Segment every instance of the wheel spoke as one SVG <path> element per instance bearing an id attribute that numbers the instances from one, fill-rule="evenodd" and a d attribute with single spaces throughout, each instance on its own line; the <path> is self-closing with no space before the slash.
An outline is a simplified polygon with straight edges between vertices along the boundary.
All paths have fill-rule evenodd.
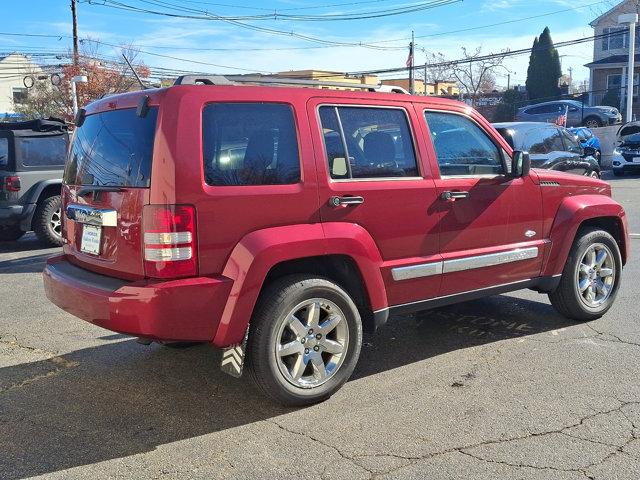
<path id="1" fill-rule="evenodd" d="M 586 260 L 588 265 L 592 268 L 595 264 L 596 260 L 596 254 L 595 249 L 594 247 L 590 247 L 590 249 L 586 252 L 585 257 Z"/>
<path id="2" fill-rule="evenodd" d="M 319 321 L 321 310 L 320 304 L 317 301 L 308 306 L 307 315 L 307 327 L 312 328 L 318 328 Z"/>
<path id="3" fill-rule="evenodd" d="M 587 288 L 586 293 L 586 299 L 590 301 L 594 301 L 596 296 L 595 289 L 596 288 L 592 285 L 591 285 Z"/>
<path id="4" fill-rule="evenodd" d="M 296 316 L 292 314 L 289 318 L 288 322 L 288 326 L 293 333 L 299 338 L 306 337 L 307 329 L 302 323 Z"/>
<path id="5" fill-rule="evenodd" d="M 325 336 L 335 329 L 338 324 L 342 321 L 342 317 L 337 314 L 332 314 L 321 324 L 319 329 L 321 333 L 325 335 Z"/>
<path id="6" fill-rule="evenodd" d="M 302 354 L 303 350 L 303 346 L 299 340 L 294 340 L 284 345 L 280 345 L 278 351 L 278 355 L 281 357 L 287 356 L 295 354 Z"/>
<path id="7" fill-rule="evenodd" d="M 298 355 L 292 368 L 290 372 L 292 378 L 296 381 L 300 380 L 305 370 L 307 365 L 308 359 L 306 359 L 304 355 Z"/>
<path id="8" fill-rule="evenodd" d="M 313 368 L 313 376 L 319 381 L 325 380 L 326 374 L 326 367 L 322 358 L 321 354 L 316 354 L 312 356 L 311 360 Z"/>
<path id="9" fill-rule="evenodd" d="M 342 344 L 333 340 L 325 339 L 322 343 L 323 348 L 327 353 L 334 354 L 340 354 L 343 352 L 344 348 Z"/>
<path id="10" fill-rule="evenodd" d="M 605 249 L 602 249 L 597 252 L 596 259 L 596 265 L 597 267 L 601 267 L 606 259 L 608 255 Z"/>
<path id="11" fill-rule="evenodd" d="M 579 282 L 579 288 L 580 292 L 584 292 L 590 285 L 590 282 L 588 278 L 585 278 Z"/>
<path id="12" fill-rule="evenodd" d="M 599 278 L 597 281 L 596 279 L 595 286 L 596 292 L 598 292 L 606 296 L 607 292 L 607 288 L 604 283 Z"/>
<path id="13" fill-rule="evenodd" d="M 603 278 L 609 277 L 613 275 L 613 269 L 611 268 L 601 268 L 599 271 L 599 275 L 602 279 Z"/>
<path id="14" fill-rule="evenodd" d="M 579 268 L 579 272 L 584 275 L 588 275 L 590 268 L 589 266 L 583 263 L 581 263 Z"/>

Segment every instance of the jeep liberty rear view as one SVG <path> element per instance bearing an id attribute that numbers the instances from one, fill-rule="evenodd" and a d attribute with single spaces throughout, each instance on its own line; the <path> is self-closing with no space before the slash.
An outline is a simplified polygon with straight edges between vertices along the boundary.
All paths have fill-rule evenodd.
<path id="1" fill-rule="evenodd" d="M 202 85 L 183 77 L 172 87 L 124 94 L 95 101 L 80 112 L 62 184 L 64 253 L 49 260 L 43 275 L 46 294 L 54 304 L 82 319 L 111 330 L 166 344 L 206 342 L 222 349 L 221 369 L 238 377 L 245 366 L 264 393 L 286 405 L 306 405 L 327 399 L 348 380 L 358 361 L 364 331 L 374 331 L 395 314 L 416 311 L 525 288 L 547 294 L 561 315 L 584 322 L 604 315 L 616 298 L 629 246 L 625 210 L 611 198 L 611 186 L 597 179 L 554 171 L 530 169 L 528 153 L 513 150 L 483 117 L 463 103 L 443 99 L 394 94 L 251 85 Z"/>

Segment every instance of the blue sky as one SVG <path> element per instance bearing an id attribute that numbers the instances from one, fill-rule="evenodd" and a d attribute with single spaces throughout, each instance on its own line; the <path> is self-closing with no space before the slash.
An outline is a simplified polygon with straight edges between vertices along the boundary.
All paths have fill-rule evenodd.
<path id="1" fill-rule="evenodd" d="M 406 60 L 408 39 L 412 29 L 417 37 L 416 62 L 424 61 L 423 49 L 432 52 L 442 52 L 448 59 L 460 58 L 462 46 L 472 49 L 481 47 L 483 53 L 495 53 L 505 49 L 530 47 L 534 37 L 548 24 L 555 42 L 593 35 L 589 22 L 613 6 L 616 1 L 578 0 L 466 0 L 423 11 L 382 18 L 350 21 L 312 22 L 277 20 L 244 22 L 265 27 L 328 40 L 349 43 L 375 43 L 389 48 L 382 50 L 359 47 L 328 47 L 283 35 L 265 34 L 215 20 L 194 20 L 118 10 L 101 5 L 105 0 L 80 1 L 78 7 L 79 35 L 115 45 L 132 44 L 140 47 L 142 60 L 152 67 L 225 73 L 251 71 L 268 72 L 310 68 L 343 71 L 354 71 L 402 66 Z M 118 0 L 125 4 L 168 12 L 172 9 L 157 4 L 176 5 L 223 16 L 263 14 L 268 11 L 313 15 L 367 12 L 418 4 L 426 1 L 377 0 L 278 0 L 237 2 L 230 0 Z M 6 2 L 1 31 L 34 34 L 71 35 L 71 17 L 68 0 L 30 0 L 28 8 L 17 2 Z M 0 51 L 67 52 L 71 45 L 70 38 L 43 38 L 0 35 Z M 573 67 L 573 78 L 578 81 L 588 77 L 588 70 L 582 66 L 592 58 L 592 42 L 560 49 L 564 71 Z M 504 64 L 511 71 L 511 84 L 525 83 L 528 55 L 511 58 Z M 103 44 L 98 52 L 106 56 L 118 55 L 118 49 Z M 514 22 L 487 28 L 478 28 L 501 22 Z M 500 84 L 506 84 L 506 71 L 498 80 Z M 523 18 L 548 14 L 542 17 L 519 21 Z M 478 29 L 453 33 L 468 28 Z M 332 5 L 318 9 L 317 5 Z"/>

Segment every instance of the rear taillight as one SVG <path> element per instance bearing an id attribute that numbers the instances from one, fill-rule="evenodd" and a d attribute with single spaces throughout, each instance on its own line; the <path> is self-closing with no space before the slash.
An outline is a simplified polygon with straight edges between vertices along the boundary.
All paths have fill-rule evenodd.
<path id="1" fill-rule="evenodd" d="M 194 207 L 183 205 L 145 205 L 143 212 L 144 265 L 146 276 L 154 278 L 172 278 L 193 276 L 197 275 L 196 242 L 196 224 Z"/>
<path id="2" fill-rule="evenodd" d="M 12 192 L 16 192 L 20 191 L 21 187 L 21 181 L 19 176 L 9 176 L 5 177 L 4 187 L 5 191 Z"/>

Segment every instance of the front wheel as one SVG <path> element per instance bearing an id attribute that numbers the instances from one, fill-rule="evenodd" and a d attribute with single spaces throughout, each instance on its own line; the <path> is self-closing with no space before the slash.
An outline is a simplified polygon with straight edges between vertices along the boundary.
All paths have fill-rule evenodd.
<path id="1" fill-rule="evenodd" d="M 266 394 L 282 404 L 290 406 L 304 406 L 324 401 L 339 389 L 350 377 L 358 360 L 362 342 L 362 328 L 360 315 L 351 297 L 338 285 L 331 280 L 303 275 L 292 275 L 278 280 L 264 291 L 252 317 L 248 341 L 248 366 L 255 381 Z"/>
<path id="2" fill-rule="evenodd" d="M 615 240 L 608 232 L 595 228 L 586 228 L 580 230 L 572 247 L 563 271 L 560 283 L 557 289 L 549 295 L 550 301 L 559 313 L 568 318 L 580 321 L 590 321 L 601 317 L 610 309 L 614 301 L 620 285 L 622 270 L 622 262 L 619 247 Z"/>
<path id="3" fill-rule="evenodd" d="M 602 122 L 596 117 L 587 117 L 584 121 L 583 126 L 584 126 L 590 129 L 602 127 Z"/>

